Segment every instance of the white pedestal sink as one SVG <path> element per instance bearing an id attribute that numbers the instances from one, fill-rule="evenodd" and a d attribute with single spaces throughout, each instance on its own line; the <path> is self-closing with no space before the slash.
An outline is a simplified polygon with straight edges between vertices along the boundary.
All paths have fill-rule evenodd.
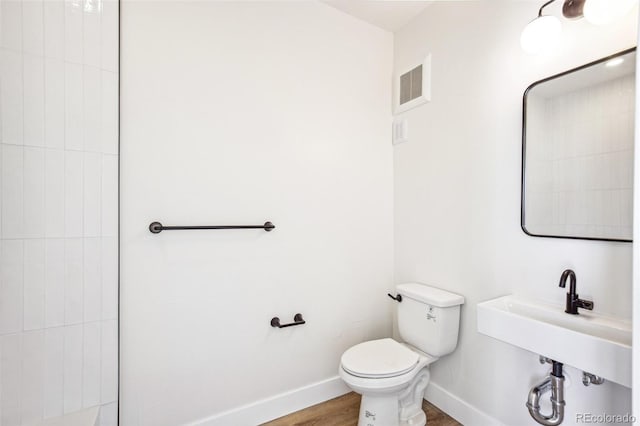
<path id="1" fill-rule="evenodd" d="M 477 304 L 477 326 L 480 333 L 593 374 L 627 387 L 631 387 L 632 349 L 631 351 L 632 334 L 631 321 L 605 316 L 582 310 L 579 315 L 571 315 L 564 312 L 564 306 L 550 304 L 509 295 Z"/>

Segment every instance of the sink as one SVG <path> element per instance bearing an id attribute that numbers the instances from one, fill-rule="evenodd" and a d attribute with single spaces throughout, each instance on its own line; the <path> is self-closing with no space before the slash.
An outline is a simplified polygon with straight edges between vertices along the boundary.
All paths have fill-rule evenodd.
<path id="1" fill-rule="evenodd" d="M 632 328 L 631 321 L 581 310 L 579 315 L 571 315 L 564 312 L 564 306 L 508 295 L 477 304 L 477 322 L 478 332 L 529 351 L 539 354 L 630 388 L 631 384 L 632 348 Z"/>

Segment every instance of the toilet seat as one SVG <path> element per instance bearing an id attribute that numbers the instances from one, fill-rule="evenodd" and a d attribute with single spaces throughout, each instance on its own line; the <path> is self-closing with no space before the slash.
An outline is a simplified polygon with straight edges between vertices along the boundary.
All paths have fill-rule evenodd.
<path id="1" fill-rule="evenodd" d="M 357 351 L 353 351 L 354 358 L 343 356 L 339 369 L 339 375 L 351 389 L 359 393 L 376 394 L 388 394 L 406 387 L 421 371 L 439 358 L 422 352 L 405 344 L 400 343 L 392 339 L 381 339 L 387 342 L 373 341 L 365 342 L 355 346 L 345 352 L 345 356 L 352 349 L 359 347 Z M 377 377 L 371 368 L 367 368 L 358 362 L 369 354 L 379 358 L 385 349 L 407 354 L 404 350 L 411 352 L 408 356 L 411 361 L 410 365 L 399 362 L 393 367 L 389 367 L 385 373 L 382 369 L 377 370 Z M 412 362 L 414 355 L 417 362 Z M 399 370 L 393 373 L 388 372 L 394 370 Z M 376 348 L 383 348 L 378 352 Z M 356 375 L 351 370 L 355 370 Z"/>
<path id="2" fill-rule="evenodd" d="M 420 356 L 415 352 L 403 345 L 390 338 L 369 341 L 356 345 L 347 350 L 343 355 L 341 361 L 342 368 L 348 373 L 357 377 L 377 379 L 396 377 L 401 376 L 415 369 L 419 362 Z"/>

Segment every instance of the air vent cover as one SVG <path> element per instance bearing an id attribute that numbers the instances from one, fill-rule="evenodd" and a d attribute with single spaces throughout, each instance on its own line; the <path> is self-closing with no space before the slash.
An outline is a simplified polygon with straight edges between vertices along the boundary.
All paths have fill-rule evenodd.
<path id="1" fill-rule="evenodd" d="M 431 101 L 431 54 L 427 54 L 422 63 L 416 65 L 409 69 L 405 68 L 394 76 L 394 107 L 396 115 L 402 113 L 425 103 Z"/>
<path id="2" fill-rule="evenodd" d="M 414 99 L 416 99 L 422 96 L 423 65 L 422 64 L 401 75 L 400 80 L 400 106 Z"/>

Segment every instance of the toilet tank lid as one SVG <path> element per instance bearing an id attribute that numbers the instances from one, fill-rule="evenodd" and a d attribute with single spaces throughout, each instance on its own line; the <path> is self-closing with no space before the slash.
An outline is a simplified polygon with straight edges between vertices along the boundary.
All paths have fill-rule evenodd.
<path id="1" fill-rule="evenodd" d="M 396 290 L 402 295 L 433 306 L 445 308 L 464 304 L 464 297 L 460 295 L 419 283 L 406 283 L 397 285 Z"/>

